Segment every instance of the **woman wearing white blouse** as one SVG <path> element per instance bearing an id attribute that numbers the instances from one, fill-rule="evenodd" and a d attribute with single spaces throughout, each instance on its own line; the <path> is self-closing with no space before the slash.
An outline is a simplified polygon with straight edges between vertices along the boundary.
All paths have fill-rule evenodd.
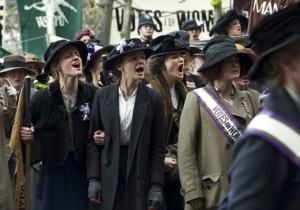
<path id="1" fill-rule="evenodd" d="M 164 140 L 163 105 L 162 98 L 159 94 L 146 86 L 140 81 L 144 79 L 146 60 L 152 53 L 152 49 L 148 48 L 142 48 L 140 39 L 122 39 L 119 45 L 113 49 L 104 65 L 105 69 L 111 69 L 111 71 L 118 80 L 116 84 L 111 85 L 98 90 L 95 96 L 93 106 L 95 109 L 91 115 L 91 120 L 87 150 L 87 174 L 89 182 L 89 197 L 92 202 L 101 205 L 101 209 L 106 210 L 157 209 L 161 207 L 163 203 L 163 196 L 164 176 L 163 172 L 164 150 Z M 95 132 L 100 130 L 105 133 L 104 144 L 100 145 L 96 142 L 100 138 L 94 138 Z"/>

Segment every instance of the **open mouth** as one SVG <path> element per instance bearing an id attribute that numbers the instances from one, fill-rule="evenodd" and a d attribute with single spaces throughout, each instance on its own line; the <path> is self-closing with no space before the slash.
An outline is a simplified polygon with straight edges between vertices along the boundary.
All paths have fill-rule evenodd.
<path id="1" fill-rule="evenodd" d="M 181 74 L 183 71 L 183 64 L 178 67 L 178 70 Z"/>
<path id="2" fill-rule="evenodd" d="M 142 67 L 140 67 L 136 69 L 136 72 L 140 72 L 138 73 L 143 72 L 144 72 L 144 68 Z"/>
<path id="3" fill-rule="evenodd" d="M 75 63 L 71 66 L 75 68 L 80 68 L 80 63 Z"/>

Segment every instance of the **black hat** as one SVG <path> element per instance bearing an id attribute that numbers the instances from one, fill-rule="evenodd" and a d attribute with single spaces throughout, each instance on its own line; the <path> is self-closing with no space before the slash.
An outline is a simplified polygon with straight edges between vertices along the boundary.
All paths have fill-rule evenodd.
<path id="1" fill-rule="evenodd" d="M 294 3 L 296 4 L 291 4 L 287 7 L 262 19 L 253 29 L 249 39 L 254 43 L 255 50 L 259 57 L 251 69 L 249 74 L 251 79 L 263 79 L 266 75 L 271 69 L 263 69 L 262 67 L 263 63 L 267 60 L 268 56 L 272 55 L 273 53 L 290 44 L 296 41 L 300 40 L 300 3 Z"/>
<path id="2" fill-rule="evenodd" d="M 104 61 L 104 68 L 109 69 L 111 69 L 116 61 L 124 55 L 129 53 L 141 50 L 143 50 L 145 54 L 146 60 L 152 54 L 153 50 L 150 48 L 146 47 L 142 47 L 142 44 L 140 39 L 136 38 L 131 39 L 127 39 L 123 38 L 117 46 L 113 49 L 109 55 L 108 59 L 105 63 Z"/>
<path id="3" fill-rule="evenodd" d="M 91 66 L 97 57 L 105 52 L 106 52 L 110 53 L 114 48 L 116 46 L 111 45 L 104 47 L 99 43 L 88 43 L 88 60 L 84 68 L 84 71 L 88 70 Z"/>
<path id="4" fill-rule="evenodd" d="M 197 70 L 198 72 L 202 71 L 207 70 L 216 64 L 228 57 L 232 55 L 238 55 L 241 63 L 246 64 L 246 69 L 248 70 L 249 69 L 253 62 L 252 58 L 250 56 L 243 52 L 238 50 L 233 39 L 228 36 L 224 35 L 220 35 L 213 38 L 206 44 L 203 50 L 204 50 L 205 60 L 204 64 Z"/>
<path id="5" fill-rule="evenodd" d="M 190 45 L 190 35 L 187 31 L 181 30 L 179 31 L 174 31 L 167 34 L 168 35 L 172 36 L 176 39 L 182 39 L 182 46 L 184 49 L 185 47 L 188 52 L 189 50 L 190 55 L 198 54 L 202 53 L 202 50 L 200 48 L 196 47 Z"/>
<path id="6" fill-rule="evenodd" d="M 146 24 L 153 25 L 153 27 L 155 26 L 154 22 L 152 18 L 149 14 L 142 14 L 139 18 L 138 29 L 138 31 L 141 26 Z"/>
<path id="7" fill-rule="evenodd" d="M 48 74 L 51 74 L 51 71 L 50 66 L 58 52 L 62 49 L 67 46 L 73 46 L 77 47 L 78 50 L 83 64 L 83 66 L 85 66 L 87 59 L 88 52 L 87 47 L 84 42 L 76 40 L 66 41 L 68 40 L 61 40 L 54 42 L 50 43 L 50 44 L 46 50 L 45 54 L 44 55 L 44 59 L 46 63 L 44 68 L 44 72 Z"/>
<path id="8" fill-rule="evenodd" d="M 187 31 L 194 28 L 199 28 L 201 31 L 203 24 L 201 21 L 199 24 L 195 21 L 197 20 L 187 20 L 185 21 L 181 24 L 181 30 L 183 30 Z"/>
<path id="9" fill-rule="evenodd" d="M 210 36 L 211 36 L 215 33 L 222 34 L 222 30 L 228 22 L 234 19 L 238 19 L 239 20 L 241 25 L 242 31 L 247 28 L 248 22 L 248 18 L 247 18 L 241 14 L 237 12 L 238 11 L 231 9 L 233 10 L 230 10 L 225 14 L 220 17 L 220 19 L 218 19 L 215 26 L 210 30 L 209 35 Z"/>
<path id="10" fill-rule="evenodd" d="M 26 67 L 25 58 L 24 56 L 18 55 L 9 55 L 5 57 L 4 58 L 1 70 L 0 69 L 0 74 L 14 70 L 24 70 L 25 74 L 34 75 L 35 75 L 35 72 L 30 69 Z"/>
<path id="11" fill-rule="evenodd" d="M 163 55 L 176 53 L 180 52 L 184 53 L 189 45 L 180 37 L 175 38 L 174 36 L 166 35 L 162 35 L 160 36 L 159 36 L 154 39 L 153 40 L 151 44 L 152 45 L 153 53 L 151 57 L 159 56 Z"/>

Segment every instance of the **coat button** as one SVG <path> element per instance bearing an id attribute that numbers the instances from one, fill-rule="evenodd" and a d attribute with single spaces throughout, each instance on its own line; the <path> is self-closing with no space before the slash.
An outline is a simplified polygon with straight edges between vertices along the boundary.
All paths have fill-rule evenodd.
<path id="1" fill-rule="evenodd" d="M 230 144 L 226 144 L 225 148 L 228 149 L 230 149 L 231 145 Z"/>

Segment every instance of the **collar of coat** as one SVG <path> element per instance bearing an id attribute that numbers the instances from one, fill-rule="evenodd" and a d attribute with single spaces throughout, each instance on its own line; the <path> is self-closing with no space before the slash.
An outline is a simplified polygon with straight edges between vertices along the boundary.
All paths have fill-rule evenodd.
<path id="1" fill-rule="evenodd" d="M 162 74 L 155 74 L 157 75 L 153 75 L 152 80 L 151 78 L 150 83 L 153 89 L 159 92 L 162 96 L 164 101 L 165 113 L 165 142 L 167 143 L 168 141 L 172 123 L 173 112 L 173 108 L 170 90 L 170 88 L 166 80 Z M 175 83 L 175 89 L 178 93 L 180 101 L 181 99 L 183 104 L 184 102 L 188 91 L 182 81 L 178 80 Z"/>

